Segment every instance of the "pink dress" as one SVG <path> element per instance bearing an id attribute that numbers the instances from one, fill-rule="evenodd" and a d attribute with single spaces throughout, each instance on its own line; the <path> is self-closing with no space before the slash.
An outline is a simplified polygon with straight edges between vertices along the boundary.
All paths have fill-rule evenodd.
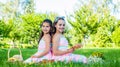
<path id="1" fill-rule="evenodd" d="M 54 56 L 53 54 L 52 58 L 55 60 L 53 61 L 62 61 L 69 62 L 70 61 L 83 63 L 87 63 L 87 58 L 85 56 L 71 53 L 67 53 L 69 54 L 59 55 L 61 56 Z M 64 51 L 68 49 L 68 41 L 67 40 L 63 35 L 60 39 L 58 49 L 62 51 Z"/>
<path id="2" fill-rule="evenodd" d="M 37 63 L 45 59 L 50 60 L 51 60 L 52 56 L 51 51 L 50 49 L 49 53 L 42 57 L 38 58 L 29 58 L 23 62 L 26 63 L 33 63 L 31 62 Z M 43 52 L 45 50 L 45 46 L 46 46 L 45 42 L 42 38 L 39 43 L 38 50 L 34 55 L 36 55 L 36 56 Z"/>

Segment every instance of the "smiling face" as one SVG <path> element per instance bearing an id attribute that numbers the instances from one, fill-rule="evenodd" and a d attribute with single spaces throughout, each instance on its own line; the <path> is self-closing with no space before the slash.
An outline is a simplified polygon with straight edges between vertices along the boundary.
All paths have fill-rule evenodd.
<path id="1" fill-rule="evenodd" d="M 46 22 L 45 21 L 42 25 L 42 30 L 44 34 L 48 34 L 50 31 L 50 24 Z"/>
<path id="2" fill-rule="evenodd" d="M 61 19 L 59 20 L 58 21 L 56 25 L 55 24 L 56 30 L 56 32 L 63 33 L 65 26 L 65 21 Z"/>

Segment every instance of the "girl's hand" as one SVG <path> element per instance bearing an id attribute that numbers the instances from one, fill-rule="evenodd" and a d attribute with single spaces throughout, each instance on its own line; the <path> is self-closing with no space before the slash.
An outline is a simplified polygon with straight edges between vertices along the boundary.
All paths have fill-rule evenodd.
<path id="1" fill-rule="evenodd" d="M 81 44 L 77 44 L 72 47 L 74 50 L 82 47 L 82 45 Z"/>
<path id="2" fill-rule="evenodd" d="M 32 56 L 30 57 L 32 58 L 39 58 L 39 57 L 34 55 Z"/>
<path id="3" fill-rule="evenodd" d="M 74 50 L 75 49 L 72 48 L 68 49 L 68 53 L 72 53 Z"/>

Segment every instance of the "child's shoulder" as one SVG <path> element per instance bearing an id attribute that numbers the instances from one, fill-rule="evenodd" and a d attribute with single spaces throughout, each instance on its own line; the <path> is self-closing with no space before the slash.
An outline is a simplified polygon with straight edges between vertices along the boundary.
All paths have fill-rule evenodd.
<path id="1" fill-rule="evenodd" d="M 61 35 L 59 34 L 55 34 L 53 37 L 53 39 L 60 39 Z"/>

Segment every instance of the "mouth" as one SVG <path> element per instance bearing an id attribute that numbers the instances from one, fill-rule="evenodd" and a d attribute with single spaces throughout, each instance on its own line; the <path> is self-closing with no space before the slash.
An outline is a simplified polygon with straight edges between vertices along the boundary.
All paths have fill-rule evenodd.
<path id="1" fill-rule="evenodd" d="M 42 31 L 45 32 L 49 32 L 46 30 Z"/>
<path id="2" fill-rule="evenodd" d="M 64 30 L 64 28 L 59 28 L 62 30 Z"/>
<path id="3" fill-rule="evenodd" d="M 58 28 L 61 29 L 65 29 L 63 28 Z"/>
<path id="4" fill-rule="evenodd" d="M 61 31 L 64 31 L 64 28 L 60 28 Z"/>

